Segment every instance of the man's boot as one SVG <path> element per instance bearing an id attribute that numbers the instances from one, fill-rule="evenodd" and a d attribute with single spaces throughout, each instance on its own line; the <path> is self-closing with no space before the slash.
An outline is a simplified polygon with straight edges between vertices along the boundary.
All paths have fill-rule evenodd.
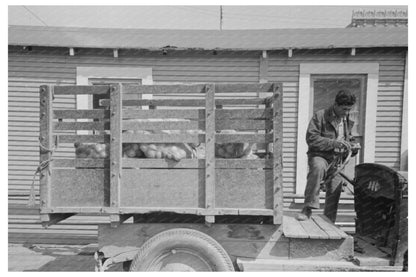
<path id="1" fill-rule="evenodd" d="M 300 213 L 297 214 L 296 219 L 299 221 L 305 221 L 309 219 L 311 217 L 312 213 L 312 209 L 309 207 L 307 207 L 305 206 Z"/>

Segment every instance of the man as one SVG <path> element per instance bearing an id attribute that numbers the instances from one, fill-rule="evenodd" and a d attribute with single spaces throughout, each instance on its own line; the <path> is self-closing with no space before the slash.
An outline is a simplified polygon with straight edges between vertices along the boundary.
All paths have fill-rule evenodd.
<path id="1" fill-rule="evenodd" d="M 337 152 L 344 150 L 350 150 L 353 145 L 353 155 L 357 154 L 358 148 L 353 143 L 354 138 L 350 135 L 354 123 L 349 117 L 349 113 L 356 102 L 356 97 L 347 90 L 340 90 L 336 96 L 334 104 L 329 108 L 317 111 L 309 123 L 306 135 L 306 139 L 308 146 L 308 159 L 309 171 L 307 177 L 307 184 L 305 190 L 304 208 L 297 216 L 298 221 L 308 220 L 312 214 L 312 209 L 319 209 L 319 195 L 321 183 L 327 176 L 330 165 L 334 159 Z M 342 178 L 338 175 L 326 182 L 326 193 L 324 213 L 332 222 L 335 223 L 339 200 L 342 188 Z"/>

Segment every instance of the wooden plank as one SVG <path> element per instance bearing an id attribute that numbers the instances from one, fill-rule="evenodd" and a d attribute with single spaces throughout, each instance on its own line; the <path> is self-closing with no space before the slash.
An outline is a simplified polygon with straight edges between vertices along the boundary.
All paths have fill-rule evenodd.
<path id="1" fill-rule="evenodd" d="M 217 93 L 238 92 L 270 92 L 274 91 L 272 89 L 273 83 L 269 83 L 257 84 L 256 83 L 252 84 L 248 84 L 234 83 L 236 84 L 230 83 L 225 83 L 223 84 L 219 83 L 221 84 L 216 84 L 216 91 Z"/>
<path id="2" fill-rule="evenodd" d="M 122 169 L 121 190 L 120 194 L 121 200 L 121 206 L 126 207 L 159 208 L 157 207 L 184 208 L 200 208 L 205 207 L 205 190 L 204 186 L 205 180 L 205 169 L 199 169 Z"/>
<path id="3" fill-rule="evenodd" d="M 244 215 L 261 216 L 273 216 L 273 210 L 271 209 L 255 209 L 241 208 L 239 209 L 238 210 L 238 215 Z"/>
<path id="4" fill-rule="evenodd" d="M 311 216 L 312 220 L 316 223 L 317 226 L 327 233 L 329 239 L 341 239 L 342 237 L 339 233 L 336 226 L 332 224 L 329 224 L 320 217 L 318 216 Z"/>
<path id="5" fill-rule="evenodd" d="M 40 129 L 39 136 L 40 144 L 44 148 L 40 152 L 40 163 L 45 164 L 45 168 L 41 171 L 39 176 L 40 193 L 40 197 L 41 209 L 50 207 L 51 203 L 51 177 L 48 162 L 52 156 L 53 141 L 52 130 L 52 114 L 53 88 L 49 86 L 40 86 L 40 107 L 39 111 L 40 117 Z M 34 200 L 34 198 L 30 199 L 32 205 Z"/>
<path id="6" fill-rule="evenodd" d="M 215 123 L 215 85 L 206 85 L 205 90 L 206 95 L 205 98 L 205 160 L 205 209 L 215 209 L 215 185 L 216 181 L 215 170 Z M 205 221 L 209 223 L 215 223 L 215 217 L 211 216 L 206 216 Z"/>
<path id="7" fill-rule="evenodd" d="M 179 118 L 194 119 L 205 120 L 205 111 L 202 109 L 189 109 L 183 110 L 173 109 L 153 110 L 140 110 L 129 108 L 124 108 L 123 111 L 123 118 L 138 118 L 142 119 L 151 118 Z M 272 109 L 254 109 L 248 108 L 246 109 L 224 109 L 216 111 L 216 120 L 219 121 L 227 119 L 267 119 L 271 118 L 272 114 Z"/>
<path id="8" fill-rule="evenodd" d="M 200 215 L 204 215 L 205 208 L 180 207 L 167 206 L 149 207 L 138 207 L 140 206 L 132 207 L 123 207 L 125 206 L 121 207 L 119 211 L 123 213 L 134 214 L 145 214 L 152 213 L 165 212 L 169 213 L 170 212 L 178 214 L 185 214 Z"/>
<path id="9" fill-rule="evenodd" d="M 331 229 L 335 232 L 337 232 L 340 237 L 341 235 L 341 238 L 347 238 L 348 236 L 345 232 L 338 228 L 324 215 L 318 215 L 317 218 L 319 217 L 321 219 L 317 219 L 319 222 L 319 226 L 323 229 Z"/>
<path id="10" fill-rule="evenodd" d="M 309 238 L 314 239 L 329 239 L 329 238 L 328 234 L 321 229 L 321 228 L 316 225 L 315 221 L 311 220 L 304 220 L 306 221 L 301 221 L 299 222 L 300 224 L 308 234 Z"/>
<path id="11" fill-rule="evenodd" d="M 193 143 L 197 144 L 205 142 L 205 135 L 201 134 L 194 135 L 186 134 L 168 134 L 164 133 L 158 134 L 139 134 L 121 133 L 122 143 L 140 143 L 138 142 L 145 143 Z"/>
<path id="12" fill-rule="evenodd" d="M 73 143 L 77 142 L 84 143 L 106 143 L 110 142 L 110 135 L 104 134 L 99 134 L 95 135 L 57 135 L 58 137 L 58 141 L 61 143 Z"/>
<path id="13" fill-rule="evenodd" d="M 123 100 L 122 102 L 123 106 L 184 106 L 193 106 L 203 107 L 205 104 L 205 100 L 193 99 L 161 99 L 157 100 L 144 99 L 140 100 Z M 268 98 L 265 99 L 261 98 L 253 98 L 249 99 L 216 99 L 215 102 L 216 105 L 260 105 L 264 104 L 268 101 Z M 103 99 L 99 101 L 101 106 L 109 106 L 110 101 L 107 99 Z"/>
<path id="14" fill-rule="evenodd" d="M 274 215 L 274 224 L 282 224 L 283 212 L 283 177 L 282 170 L 283 172 L 282 163 L 282 150 L 283 130 L 282 115 L 283 111 L 282 104 L 282 84 L 273 84 L 273 91 L 274 92 L 273 99 L 273 168 L 273 189 L 274 199 L 273 203 Z"/>
<path id="15" fill-rule="evenodd" d="M 272 110 L 271 108 L 261 109 L 262 108 L 256 109 L 252 109 L 248 108 L 246 109 L 222 109 L 217 111 L 216 114 L 216 120 L 235 119 L 241 119 L 245 118 L 250 119 L 271 119 L 272 117 Z"/>
<path id="16" fill-rule="evenodd" d="M 54 213 L 56 207 L 99 207 L 108 206 L 109 198 L 108 191 L 109 193 L 109 181 L 108 179 L 109 171 L 104 169 L 98 169 L 51 169 L 51 204 L 50 206 Z M 42 213 L 48 211 L 45 209 L 41 209 Z"/>
<path id="17" fill-rule="evenodd" d="M 132 93 L 155 94 L 161 94 L 200 93 L 204 93 L 205 84 L 192 84 L 188 85 L 184 84 L 178 85 L 132 85 L 128 84 L 130 85 L 125 85 L 126 93 Z M 224 84 L 218 83 L 220 84 L 216 84 L 216 93 L 222 93 L 249 92 L 268 92 L 272 91 L 272 83 L 256 84 L 251 84 L 229 83 Z"/>
<path id="18" fill-rule="evenodd" d="M 121 98 L 122 92 L 119 85 L 112 85 L 110 89 L 111 93 L 110 94 L 111 105 L 110 106 L 110 131 L 111 135 L 110 146 L 110 161 L 111 159 L 110 168 L 110 207 L 120 207 L 120 194 L 121 174 L 122 140 L 121 136 L 122 130 L 121 124 L 122 120 L 122 102 Z"/>
<path id="19" fill-rule="evenodd" d="M 216 207 L 221 208 L 254 209 L 272 209 L 273 203 L 273 195 L 272 170 L 243 169 L 216 169 L 216 178 L 215 199 Z"/>
<path id="20" fill-rule="evenodd" d="M 122 125 L 122 130 L 193 130 L 204 129 L 205 123 L 204 121 L 185 121 L 187 120 L 179 121 L 167 121 L 169 120 L 161 121 L 133 121 L 123 120 Z"/>
<path id="21" fill-rule="evenodd" d="M 86 94 L 108 94 L 111 88 L 107 85 L 86 86 L 82 86 L 78 85 L 76 86 L 55 86 L 55 89 L 54 94 L 57 95 L 66 95 L 71 94 L 75 95 Z"/>
<path id="22" fill-rule="evenodd" d="M 200 130 L 204 129 L 205 125 L 205 121 L 168 121 L 170 120 L 162 121 L 141 121 L 130 121 L 126 120 L 122 122 L 122 129 L 125 130 Z M 256 120 L 238 120 L 215 120 L 216 130 L 232 129 L 235 130 L 262 130 L 268 127 L 272 127 L 272 121 Z M 92 129 L 92 127 L 102 128 L 107 127 L 107 124 L 101 123 L 96 123 L 97 127 L 91 123 L 90 124 L 80 125 L 84 130 Z M 68 129 L 73 126 L 69 123 L 62 123 L 56 125 L 62 129 L 68 126 L 67 130 Z"/>
<path id="23" fill-rule="evenodd" d="M 55 119 L 102 119 L 109 118 L 109 115 L 110 111 L 108 110 L 100 109 L 82 110 L 76 109 L 78 110 L 54 110 L 53 113 Z"/>
<path id="24" fill-rule="evenodd" d="M 156 109 L 148 110 L 141 110 L 129 108 L 125 108 L 122 113 L 123 115 L 123 119 L 128 118 L 134 118 L 134 119 L 138 118 L 142 119 L 155 118 L 175 118 L 198 119 L 205 119 L 205 113 L 204 109 L 188 109 L 184 110 L 176 109 L 170 109 L 154 110 Z"/>
<path id="25" fill-rule="evenodd" d="M 286 216 L 283 216 L 283 233 L 285 237 L 292 238 L 309 238 L 308 234 L 301 225 L 300 222 L 293 217 L 284 215 Z"/>
<path id="26" fill-rule="evenodd" d="M 53 125 L 54 130 L 109 130 L 110 122 L 54 122 Z"/>
<path id="27" fill-rule="evenodd" d="M 248 143 L 268 143 L 273 141 L 273 134 L 216 134 L 216 142 L 219 143 L 229 143 L 233 142 Z"/>
<path id="28" fill-rule="evenodd" d="M 112 208 L 107 206 L 109 205 L 107 202 L 106 206 L 101 205 L 93 206 L 89 206 L 81 207 L 80 205 L 62 206 L 56 206 L 50 209 L 46 209 L 41 213 L 68 213 L 87 214 L 96 214 L 100 216 L 105 215 L 107 215 L 111 213 L 119 212 L 119 208 Z M 106 173 L 108 174 L 108 170 Z"/>
<path id="29" fill-rule="evenodd" d="M 239 159 L 216 159 L 216 168 L 229 169 L 235 168 L 235 169 L 239 168 L 244 169 L 271 169 L 272 167 L 272 160 L 266 159 L 258 159 L 254 160 L 248 159 L 249 160 Z"/>
<path id="30" fill-rule="evenodd" d="M 273 127 L 272 126 L 272 121 L 266 120 L 239 120 L 241 119 L 231 120 L 223 119 L 221 120 L 216 120 L 216 130 L 223 130 L 227 129 L 238 130 L 262 130 Z"/>
<path id="31" fill-rule="evenodd" d="M 205 159 L 184 159 L 177 162 L 172 160 L 166 159 L 145 159 L 127 158 L 123 158 L 122 161 L 123 168 L 205 168 Z M 215 165 L 217 169 L 224 169 L 228 168 L 230 169 L 234 168 L 235 169 L 239 168 L 244 169 L 253 168 L 251 169 L 266 168 L 272 168 L 272 160 L 266 160 L 262 159 L 254 160 L 232 159 L 215 159 Z M 95 164 L 91 161 L 81 161 L 77 162 L 81 165 L 95 165 L 98 167 L 101 166 L 105 162 L 97 160 L 97 163 Z M 74 164 L 74 162 L 69 162 L 68 160 L 68 164 L 59 163 L 59 165 L 65 166 Z"/>
<path id="32" fill-rule="evenodd" d="M 205 93 L 205 84 L 192 84 L 170 85 L 143 85 L 127 84 L 123 84 L 123 90 L 127 94 L 178 94 L 201 93 Z"/>
<path id="33" fill-rule="evenodd" d="M 75 158 L 77 159 L 54 159 L 52 162 L 52 168 L 100 168 L 109 167 L 109 159 L 81 159 Z"/>

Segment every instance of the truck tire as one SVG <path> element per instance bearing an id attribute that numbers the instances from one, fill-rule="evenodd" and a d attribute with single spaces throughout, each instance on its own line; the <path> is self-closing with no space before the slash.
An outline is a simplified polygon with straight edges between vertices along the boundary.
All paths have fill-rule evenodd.
<path id="1" fill-rule="evenodd" d="M 195 230 L 183 228 L 175 228 L 157 234 L 145 242 L 136 255 L 130 267 L 130 271 L 234 271 L 233 263 L 225 250 L 218 242 L 209 236 L 201 232 Z"/>

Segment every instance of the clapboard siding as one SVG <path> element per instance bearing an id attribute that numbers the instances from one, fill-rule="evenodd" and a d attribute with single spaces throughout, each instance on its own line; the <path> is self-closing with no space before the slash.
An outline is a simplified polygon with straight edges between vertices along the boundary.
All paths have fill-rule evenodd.
<path id="1" fill-rule="evenodd" d="M 23 52 L 20 47 L 9 47 L 8 73 L 9 135 L 8 155 L 9 159 L 9 204 L 17 204 L 9 210 L 9 240 L 18 242 L 33 241 L 80 243 L 96 242 L 96 224 L 109 222 L 107 217 L 91 216 L 77 216 L 64 221 L 61 226 L 54 227 L 46 231 L 40 227 L 38 215 L 35 210 L 30 210 L 31 215 L 26 215 L 24 206 L 28 198 L 31 182 L 38 163 L 39 98 L 38 94 L 39 86 L 45 84 L 72 85 L 76 83 L 76 67 L 141 67 L 152 68 L 154 83 L 175 82 L 232 82 L 255 83 L 259 82 L 260 51 L 235 52 L 219 51 L 216 56 L 210 51 L 169 51 L 166 57 L 159 52 L 132 50 L 119 50 L 119 57 L 115 59 L 111 49 L 76 49 L 75 56 L 69 56 L 68 49 L 60 48 L 34 47 L 32 52 Z M 295 193 L 298 101 L 299 89 L 299 63 L 321 63 L 378 62 L 380 66 L 376 129 L 376 162 L 398 169 L 400 158 L 401 121 L 403 101 L 403 89 L 405 61 L 405 50 L 399 48 L 383 49 L 357 49 L 355 57 L 350 55 L 350 49 L 294 50 L 291 59 L 287 55 L 287 51 L 268 51 L 268 82 L 283 82 L 283 178 L 286 209 L 300 209 L 301 199 Z M 347 200 L 349 204 L 340 210 L 340 225 L 353 226 L 353 205 Z M 59 95 L 54 102 L 55 107 L 64 109 L 75 108 L 75 97 Z M 74 157 L 72 145 L 67 145 L 56 154 L 62 157 Z"/>

